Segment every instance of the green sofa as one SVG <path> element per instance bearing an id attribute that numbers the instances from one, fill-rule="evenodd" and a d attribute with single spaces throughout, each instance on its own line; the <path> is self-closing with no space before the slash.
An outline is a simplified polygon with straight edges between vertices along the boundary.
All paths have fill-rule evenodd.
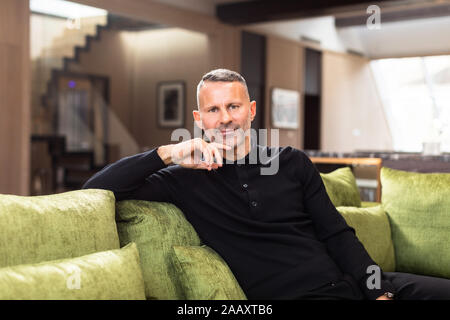
<path id="1" fill-rule="evenodd" d="M 172 204 L 137 200 L 116 201 L 112 192 L 98 189 L 86 189 L 45 196 L 24 197 L 12 195 L 0 195 L 0 299 L 199 299 L 242 300 L 247 298 L 225 262 L 213 249 L 202 244 L 196 232 L 177 207 Z M 361 202 L 353 173 L 349 168 L 342 168 L 330 173 L 321 175 L 330 198 L 349 225 L 355 228 L 356 234 L 374 260 L 386 271 L 399 271 L 450 278 L 450 174 L 421 174 L 381 168 L 382 203 Z"/>

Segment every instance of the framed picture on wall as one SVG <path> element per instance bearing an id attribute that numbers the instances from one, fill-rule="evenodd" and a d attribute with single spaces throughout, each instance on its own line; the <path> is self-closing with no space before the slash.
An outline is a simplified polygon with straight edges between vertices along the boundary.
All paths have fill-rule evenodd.
<path id="1" fill-rule="evenodd" d="M 173 128 L 184 126 L 185 100 L 185 83 L 182 81 L 171 81 L 169 82 L 160 82 L 157 86 L 157 113 L 158 125 L 162 127 Z"/>
<path id="2" fill-rule="evenodd" d="M 271 93 L 271 109 L 272 123 L 273 127 L 277 128 L 288 129 L 295 129 L 299 128 L 299 117 L 300 99 L 300 95 L 298 91 L 284 89 L 278 88 L 272 88 Z"/>

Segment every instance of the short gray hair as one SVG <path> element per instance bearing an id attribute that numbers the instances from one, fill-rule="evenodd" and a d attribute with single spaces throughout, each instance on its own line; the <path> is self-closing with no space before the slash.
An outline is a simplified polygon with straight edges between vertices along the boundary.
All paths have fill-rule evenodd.
<path id="1" fill-rule="evenodd" d="M 197 101 L 198 109 L 200 104 L 199 101 L 199 94 L 200 90 L 206 81 L 215 82 L 234 82 L 236 81 L 241 83 L 245 88 L 248 96 L 249 96 L 248 89 L 245 79 L 238 73 L 234 71 L 222 68 L 210 71 L 204 75 L 200 81 L 197 86 Z"/>

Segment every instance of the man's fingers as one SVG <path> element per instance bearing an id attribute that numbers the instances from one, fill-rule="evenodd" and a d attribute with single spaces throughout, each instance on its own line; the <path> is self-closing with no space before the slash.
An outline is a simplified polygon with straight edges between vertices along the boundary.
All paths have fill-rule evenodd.
<path id="1" fill-rule="evenodd" d="M 220 152 L 216 146 L 211 144 L 209 146 L 213 152 L 213 154 L 216 160 L 216 164 L 219 166 L 222 166 L 223 164 L 222 156 Z"/>
<path id="2" fill-rule="evenodd" d="M 172 149 L 172 157 L 174 162 L 188 168 L 197 169 L 208 169 L 206 170 L 216 169 L 223 165 L 223 150 L 228 150 L 232 149 L 230 146 L 215 142 L 211 142 L 209 143 L 200 138 L 196 138 L 179 144 Z"/>
<path id="3" fill-rule="evenodd" d="M 209 167 L 213 162 L 213 156 L 212 151 L 206 142 L 204 145 L 203 143 L 203 150 L 202 150 L 204 157 L 204 161 L 207 165 Z"/>
<path id="4" fill-rule="evenodd" d="M 191 158 L 193 162 L 192 164 L 197 165 L 201 164 L 203 161 L 207 163 L 210 156 L 206 149 L 206 142 L 200 139 L 194 139 L 192 144 L 191 151 Z"/>
<path id="5" fill-rule="evenodd" d="M 228 145 L 215 142 L 211 142 L 210 145 L 212 145 L 216 147 L 217 148 L 226 150 L 230 150 L 231 148 L 232 147 Z"/>

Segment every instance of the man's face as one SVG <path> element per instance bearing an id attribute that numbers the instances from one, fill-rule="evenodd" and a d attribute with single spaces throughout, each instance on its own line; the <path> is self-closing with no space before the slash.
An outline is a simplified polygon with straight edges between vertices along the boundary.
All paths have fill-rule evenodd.
<path id="1" fill-rule="evenodd" d="M 256 101 L 250 102 L 246 89 L 240 82 L 214 82 L 206 81 L 199 92 L 199 110 L 193 111 L 194 119 L 201 128 L 204 129 L 205 133 L 211 141 L 227 144 L 232 147 L 236 147 L 242 144 L 245 140 L 245 134 L 250 127 L 256 113 Z"/>

